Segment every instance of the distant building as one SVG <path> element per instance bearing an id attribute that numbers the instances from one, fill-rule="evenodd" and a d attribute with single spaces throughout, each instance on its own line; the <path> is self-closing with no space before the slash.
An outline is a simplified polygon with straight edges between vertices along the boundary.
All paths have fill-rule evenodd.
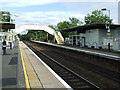
<path id="1" fill-rule="evenodd" d="M 1 22 L 0 23 L 0 49 L 2 46 L 3 39 L 6 39 L 7 45 L 7 47 L 10 47 L 10 43 L 12 43 L 12 47 L 14 47 L 14 41 L 15 39 L 13 34 L 11 33 L 13 32 L 3 32 L 3 29 L 7 31 L 7 30 L 14 29 L 15 29 L 15 24 L 10 23 L 6 22 L 8 23 L 3 22 L 5 23 Z"/>
<path id="2" fill-rule="evenodd" d="M 91 25 L 77 26 L 79 27 L 70 28 L 62 30 L 63 31 L 69 32 L 73 32 L 77 34 L 71 35 L 68 36 L 70 37 L 66 40 L 68 40 L 68 44 L 75 45 L 82 47 L 97 48 L 109 49 L 108 48 L 108 44 L 110 41 L 110 48 L 113 50 L 120 50 L 120 25 L 113 25 L 115 24 L 110 25 L 111 33 L 108 33 L 112 35 L 108 36 L 107 33 L 108 35 L 105 24 L 89 24 Z"/>
<path id="3" fill-rule="evenodd" d="M 14 38 L 13 34 L 12 34 L 8 32 L 0 32 L 0 49 L 2 46 L 3 39 L 6 39 L 7 45 L 7 47 L 10 47 L 10 42 L 13 42 L 14 39 Z M 12 45 L 12 47 L 14 47 L 14 43 Z"/>
<path id="4" fill-rule="evenodd" d="M 118 3 L 118 24 L 120 24 L 120 0 Z"/>

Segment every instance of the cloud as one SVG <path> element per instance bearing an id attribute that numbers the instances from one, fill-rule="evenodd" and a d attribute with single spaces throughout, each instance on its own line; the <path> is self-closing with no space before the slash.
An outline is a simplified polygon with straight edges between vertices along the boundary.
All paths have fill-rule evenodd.
<path id="1" fill-rule="evenodd" d="M 112 19 L 116 19 L 112 22 L 117 23 L 118 17 L 118 3 L 116 2 L 94 2 L 90 3 L 92 2 L 89 2 L 85 3 L 65 3 L 66 7 L 67 8 L 72 11 L 80 12 L 80 13 L 88 15 L 86 14 L 92 14 L 92 11 L 99 10 L 103 9 L 101 8 L 105 8 L 109 10 L 110 10 L 110 18 Z M 103 13 L 108 15 L 108 11 L 104 11 Z"/>
<path id="2" fill-rule="evenodd" d="M 2 7 L 23 7 L 35 5 L 43 5 L 53 3 L 59 1 L 57 0 L 1 0 L 0 2 L 2 5 Z"/>
<path id="3" fill-rule="evenodd" d="M 69 17 L 75 17 L 81 20 L 84 20 L 84 16 L 86 15 L 74 12 L 68 12 L 60 11 L 62 12 L 58 11 L 54 11 L 42 12 L 38 11 L 36 12 L 32 12 L 20 13 L 18 18 L 16 18 L 16 22 L 19 26 L 23 24 L 38 24 L 51 25 L 55 25 L 59 22 L 66 20 L 69 20 Z"/>
<path id="4" fill-rule="evenodd" d="M 23 7 L 35 5 L 43 5 L 57 2 L 117 2 L 120 0 L 0 0 L 0 2 L 3 8 L 4 7 Z"/>
<path id="5" fill-rule="evenodd" d="M 120 0 L 58 0 L 61 2 L 118 2 Z"/>
<path id="6" fill-rule="evenodd" d="M 33 2 L 34 3 L 34 2 L 40 2 L 40 3 L 44 3 L 44 2 L 118 2 L 119 0 L 2 0 L 0 2 L 28 2 L 29 3 L 29 2 Z M 29 2 L 28 1 L 29 1 Z"/>
<path id="7" fill-rule="evenodd" d="M 48 24 L 55 25 L 59 22 L 66 20 L 68 20 L 70 16 L 71 17 L 75 17 L 83 21 L 84 21 L 84 16 L 88 14 L 88 13 L 90 14 L 93 10 L 98 9 L 100 9 L 104 7 L 102 6 L 106 6 L 106 8 L 111 10 L 111 18 L 112 18 L 116 19 L 113 21 L 116 22 L 117 20 L 117 16 L 115 15 L 119 15 L 116 12 L 116 8 L 114 8 L 116 4 L 117 3 L 108 3 L 110 4 L 102 3 L 83 3 L 85 4 L 81 3 L 61 3 L 65 5 L 62 5 L 66 7 L 68 11 L 64 11 L 62 8 L 60 11 L 35 11 L 35 10 L 32 12 L 23 12 L 19 11 L 20 10 L 24 11 L 25 10 L 21 10 L 24 9 L 25 9 L 29 11 L 30 7 L 27 8 L 21 8 L 22 6 L 23 7 L 34 5 L 44 5 L 53 3 L 58 2 L 85 2 L 89 0 L 63 0 L 65 1 L 61 0 L 2 0 L 0 1 L 3 5 L 3 7 L 8 7 L 7 9 L 8 11 L 9 9 L 14 13 L 15 9 L 14 11 L 15 8 L 17 12 L 19 15 L 18 19 L 17 17 L 16 19 L 16 23 L 20 24 L 18 25 L 27 24 L 45 24 L 50 25 Z M 95 0 L 90 0 L 92 1 L 88 1 L 91 2 Z M 94 1 L 97 2 L 100 0 L 98 0 Z M 15 7 L 20 7 L 20 9 Z M 10 8 L 9 7 L 13 7 L 12 9 Z M 103 0 L 99 1 L 102 2 Z M 112 0 L 109 0 L 110 2 Z M 103 1 L 108 1 L 106 0 Z M 116 1 L 118 0 L 114 0 Z M 51 8 L 50 6 L 49 8 Z M 18 12 L 17 10 L 18 9 Z"/>

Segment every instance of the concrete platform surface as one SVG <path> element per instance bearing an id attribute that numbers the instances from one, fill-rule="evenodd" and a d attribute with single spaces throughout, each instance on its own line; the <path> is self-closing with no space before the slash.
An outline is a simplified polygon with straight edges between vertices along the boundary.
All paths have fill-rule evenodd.
<path id="1" fill-rule="evenodd" d="M 29 61 L 29 65 L 30 63 L 31 65 L 33 68 L 33 69 L 37 76 L 41 84 L 41 87 L 45 89 L 52 88 L 61 88 L 65 89 L 66 87 L 67 86 L 63 85 L 64 83 L 67 84 L 63 81 L 64 82 L 63 84 L 61 80 L 57 80 L 59 79 L 54 75 L 53 74 L 43 63 L 41 59 L 40 61 L 40 58 L 36 57 L 36 55 L 31 52 L 31 50 L 22 42 L 21 41 L 21 46 L 25 53 L 24 52 L 24 56 L 26 54 L 27 57 Z M 25 62 L 26 69 L 28 68 L 26 67 L 30 68 L 28 65 L 28 62 Z M 29 72 L 31 71 L 27 70 L 27 73 L 31 73 Z M 30 80 L 30 78 L 28 75 L 28 79 Z M 33 78 L 35 77 L 30 77 L 32 78 Z M 35 84 L 37 83 L 32 83 Z"/>
<path id="2" fill-rule="evenodd" d="M 2 60 L 1 58 L 2 66 L 2 78 L 1 76 L 2 83 L 2 87 L 3 89 L 8 88 L 23 88 L 27 87 L 25 85 L 24 77 L 23 68 L 21 67 L 22 65 L 21 60 L 19 47 L 19 43 L 16 43 L 13 49 L 11 49 L 7 48 L 7 52 L 6 55 L 2 55 L 2 48 L 1 51 Z"/>
<path id="3" fill-rule="evenodd" d="M 1 73 L 0 77 L 0 82 L 3 84 L 0 84 L 0 88 L 4 89 L 2 90 L 9 89 L 14 89 L 18 88 L 22 90 L 22 89 L 29 88 L 50 89 L 58 89 L 56 88 L 67 90 L 65 89 L 70 89 L 68 84 L 68 87 L 67 85 L 60 77 L 54 74 L 53 75 L 54 71 L 50 70 L 48 66 L 43 63 L 41 59 L 34 54 L 24 43 L 20 42 L 18 43 L 16 43 L 13 49 L 11 49 L 7 48 L 7 53 L 6 55 L 2 55 L 2 48 L 0 51 L 0 55 L 1 55 L 0 59 L 1 65 L 0 63 L 2 75 Z M 25 73 L 26 70 L 26 75 Z M 57 78 L 59 77 L 59 79 Z M 27 81 L 28 79 L 28 83 Z"/>

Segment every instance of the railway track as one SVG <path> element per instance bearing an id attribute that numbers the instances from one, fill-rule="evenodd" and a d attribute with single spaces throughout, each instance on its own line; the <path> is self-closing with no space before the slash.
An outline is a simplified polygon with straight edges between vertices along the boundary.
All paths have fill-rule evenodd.
<path id="1" fill-rule="evenodd" d="M 27 45 L 39 56 L 41 57 L 39 58 L 43 58 L 41 59 L 45 61 L 43 62 L 45 62 L 58 74 L 73 88 L 83 88 L 81 87 L 86 88 L 93 88 L 102 89 L 100 88 L 94 84 L 85 79 L 78 74 L 77 74 L 64 66 L 49 56 L 47 55 L 43 52 L 38 49 L 35 49 L 35 48 L 34 44 L 36 44 L 35 42 L 31 47 L 31 45 Z M 85 62 L 75 59 L 74 58 L 74 62 L 76 65 L 79 64 L 86 68 L 89 68 L 89 70 L 92 70 L 98 73 L 102 73 L 103 75 L 108 76 L 108 77 L 113 79 L 117 81 L 119 81 L 120 79 L 119 74 L 110 70 L 106 69 L 107 70 L 103 70 L 105 69 L 98 66 L 96 66 L 92 64 Z M 82 77 L 82 81 L 81 79 Z"/>
<path id="2" fill-rule="evenodd" d="M 103 90 L 101 88 L 87 80 L 74 72 L 58 62 L 44 53 L 39 51 L 40 50 L 38 50 L 34 48 L 29 45 L 28 45 L 37 55 L 41 57 L 41 53 L 42 54 L 42 58 L 44 58 L 43 61 L 53 69 L 56 73 L 70 85 L 73 89 L 84 88 L 94 88 L 96 90 Z"/>

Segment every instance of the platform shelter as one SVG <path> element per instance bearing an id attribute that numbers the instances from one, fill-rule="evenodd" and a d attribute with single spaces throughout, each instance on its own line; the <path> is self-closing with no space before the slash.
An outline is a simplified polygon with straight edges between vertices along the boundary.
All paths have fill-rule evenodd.
<path id="1" fill-rule="evenodd" d="M 110 31 L 109 36 L 107 31 L 106 28 L 106 24 L 88 24 L 90 25 L 86 25 L 75 27 L 62 30 L 64 32 L 71 32 L 68 34 L 70 34 L 68 38 L 67 39 L 68 44 L 72 45 L 76 45 L 82 47 L 97 48 L 102 49 L 100 48 L 107 49 L 108 49 L 108 44 L 110 41 L 110 49 L 119 51 L 120 49 L 120 25 L 111 24 L 110 27 L 110 29 L 111 33 Z"/>

